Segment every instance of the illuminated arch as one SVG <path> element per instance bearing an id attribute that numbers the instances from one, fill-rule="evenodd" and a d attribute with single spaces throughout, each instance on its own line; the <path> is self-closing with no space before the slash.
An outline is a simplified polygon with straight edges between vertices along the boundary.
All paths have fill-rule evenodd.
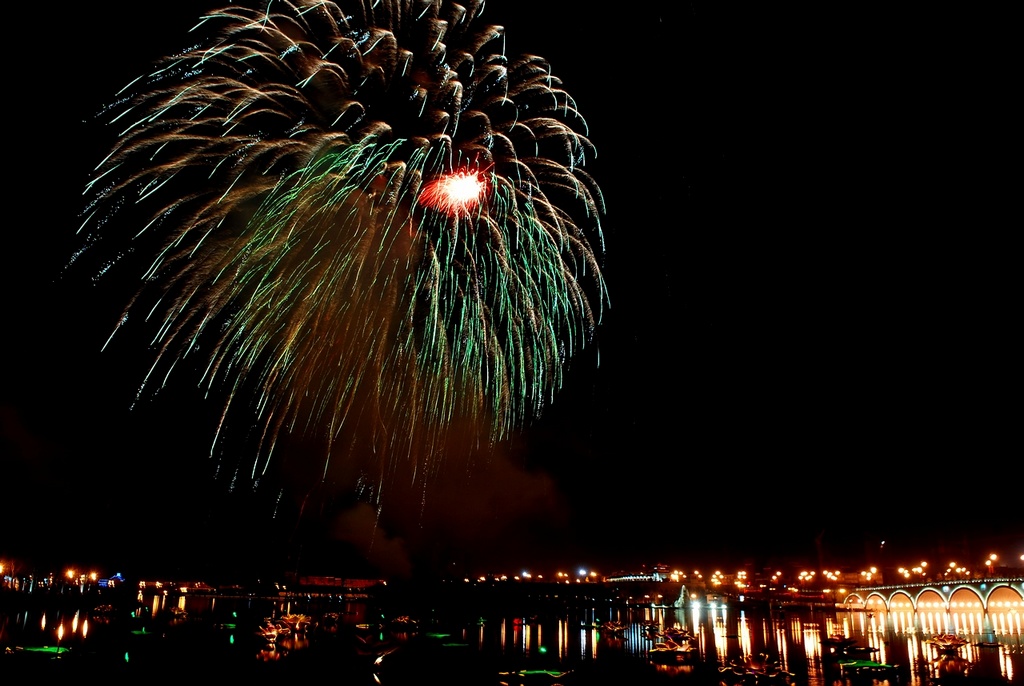
<path id="1" fill-rule="evenodd" d="M 1018 607 L 1024 604 L 1024 584 L 1021 589 L 1015 587 L 1009 582 L 993 583 L 989 589 L 987 584 L 982 584 L 982 591 L 984 594 L 984 602 L 987 610 L 990 606 L 994 599 L 998 598 L 1000 602 L 1005 602 L 1009 599 L 1013 599 L 1018 603 Z"/>
<path id="2" fill-rule="evenodd" d="M 1018 608 L 1024 609 L 1024 591 L 1014 588 L 1012 584 L 1007 583 L 996 585 L 989 590 L 988 594 L 985 598 L 986 608 L 990 608 L 993 602 L 1010 602 L 1017 603 Z"/>
<path id="3" fill-rule="evenodd" d="M 1024 634 L 1024 578 L 990 579 L 950 584 L 935 584 L 857 588 L 844 599 L 844 605 L 848 608 L 889 615 L 887 620 L 899 624 L 910 621 L 907 616 L 914 615 L 924 633 L 965 632 L 971 633 Z"/>
<path id="4" fill-rule="evenodd" d="M 971 586 L 960 586 L 952 591 L 947 599 L 947 604 L 951 610 L 957 607 L 971 607 L 981 610 L 985 610 L 985 600 L 978 588 Z"/>
<path id="5" fill-rule="evenodd" d="M 1024 631 L 1024 593 L 1017 589 L 1011 584 L 999 584 L 992 588 L 986 597 L 986 616 L 987 628 L 996 635 L 1005 634 L 1012 634 L 1021 635 Z"/>
<path id="6" fill-rule="evenodd" d="M 953 632 L 979 633 L 984 630 L 986 609 L 984 600 L 978 588 L 971 586 L 962 586 L 951 592 L 948 604 L 948 614 Z"/>
<path id="7" fill-rule="evenodd" d="M 897 590 L 889 595 L 887 601 L 887 605 L 890 611 L 907 610 L 912 611 L 916 610 L 917 602 L 909 593 L 903 590 Z"/>
<path id="8" fill-rule="evenodd" d="M 956 590 L 951 586 L 947 584 L 941 586 L 929 585 L 918 587 L 915 597 L 915 603 L 920 603 L 922 596 L 931 600 L 931 594 L 937 595 L 941 600 L 943 606 L 948 607 L 949 596 Z"/>
<path id="9" fill-rule="evenodd" d="M 864 600 L 864 610 L 872 612 L 888 612 L 889 608 L 889 604 L 888 599 L 879 592 L 875 591 L 868 593 Z"/>
<path id="10" fill-rule="evenodd" d="M 946 597 L 937 590 L 932 588 L 921 590 L 914 598 L 915 609 L 929 609 L 946 611 L 948 608 L 948 601 Z"/>
<path id="11" fill-rule="evenodd" d="M 865 598 L 858 591 L 851 591 L 843 600 L 843 604 L 849 609 L 855 608 L 858 609 L 863 609 L 865 602 Z"/>

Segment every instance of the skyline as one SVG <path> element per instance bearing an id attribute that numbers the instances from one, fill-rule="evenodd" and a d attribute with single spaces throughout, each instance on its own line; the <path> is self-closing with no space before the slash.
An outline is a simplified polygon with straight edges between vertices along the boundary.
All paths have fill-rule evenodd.
<path id="1" fill-rule="evenodd" d="M 931 559 L 889 560 L 883 557 L 860 565 L 845 563 L 811 563 L 793 558 L 774 560 L 772 565 L 757 567 L 750 559 L 737 566 L 714 564 L 695 565 L 654 563 L 638 563 L 613 569 L 564 564 L 544 568 L 527 562 L 504 569 L 470 570 L 434 570 L 435 575 L 418 579 L 448 582 L 539 582 L 560 584 L 602 582 L 621 580 L 691 582 L 706 586 L 737 589 L 782 586 L 790 590 L 812 590 L 836 585 L 865 587 L 907 584 L 931 584 L 942 580 L 966 582 L 1000 578 L 1017 578 L 1024 569 L 1024 553 L 1016 554 L 1020 541 L 989 541 L 986 554 L 962 556 L 949 561 L 932 551 Z M 344 578 L 355 578 L 352 568 L 339 567 L 345 574 L 335 574 L 329 569 L 312 570 L 292 569 L 209 568 L 200 574 L 198 567 L 180 569 L 137 566 L 126 570 L 103 564 L 84 564 L 80 561 L 54 556 L 44 562 L 14 557 L 0 557 L 0 576 L 9 577 L 5 583 L 10 587 L 16 583 L 12 580 L 34 578 L 45 584 L 68 583 L 96 587 L 97 583 L 110 579 L 119 583 L 170 583 L 198 589 L 254 584 L 268 586 L 279 584 L 330 585 Z M 408 581 L 404 576 L 388 577 L 378 573 L 377 578 L 387 583 Z"/>
<path id="2" fill-rule="evenodd" d="M 959 229 L 985 221 L 984 209 L 976 209 L 1001 170 L 955 129 L 941 151 L 932 145 L 953 113 L 937 118 L 925 97 L 903 88 L 903 43 L 889 44 L 876 16 L 844 17 L 845 27 L 806 37 L 783 11 L 661 3 L 638 8 L 626 26 L 588 11 L 582 1 L 541 12 L 541 3 L 489 3 L 482 18 L 505 25 L 508 52 L 532 52 L 547 58 L 587 120 L 597 153 L 591 171 L 605 192 L 605 268 L 610 304 L 593 344 L 572 362 L 562 388 L 541 417 L 481 460 L 442 466 L 429 489 L 396 493 L 401 506 L 381 517 L 341 484 L 338 488 L 309 488 L 310 445 L 291 444 L 279 489 L 251 494 L 217 477 L 207 453 L 218 405 L 183 383 L 129 410 L 147 364 L 146 350 L 99 351 L 114 325 L 129 284 L 88 285 L 62 276 L 74 249 L 87 173 L 111 142 L 90 119 L 116 92 L 155 59 L 187 44 L 187 30 L 206 3 L 182 3 L 155 25 L 113 5 L 91 9 L 87 26 L 58 23 L 50 43 L 81 59 L 69 62 L 63 73 L 21 71 L 16 84 L 36 119 L 29 119 L 36 134 L 13 140 L 14 156 L 26 170 L 11 193 L 37 212 L 15 233 L 6 273 L 10 304 L 3 385 L 4 511 L 21 515 L 0 540 L 0 555 L 35 547 L 39 540 L 117 555 L 126 540 L 142 542 L 168 531 L 193 530 L 195 552 L 258 563 L 262 556 L 324 565 L 364 557 L 395 571 L 516 558 L 524 555 L 648 560 L 650 563 L 683 548 L 695 556 L 816 556 L 815 538 L 826 531 L 838 554 L 859 555 L 884 539 L 893 548 L 920 544 L 920 531 L 937 530 L 944 547 L 972 545 L 974 537 L 1024 538 L 1014 454 L 1020 451 L 1008 402 L 1019 335 L 1010 328 L 1015 304 L 1005 274 L 988 261 L 999 250 L 981 235 Z M 862 35 L 878 37 L 876 62 L 855 57 Z M 154 551 L 154 556 L 172 560 L 177 550 Z M 964 211 L 983 213 L 964 225 Z"/>

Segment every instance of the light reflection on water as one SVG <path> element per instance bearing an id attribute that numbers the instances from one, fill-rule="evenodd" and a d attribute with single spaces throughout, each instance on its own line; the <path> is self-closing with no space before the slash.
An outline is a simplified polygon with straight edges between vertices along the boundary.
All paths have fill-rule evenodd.
<path id="1" fill-rule="evenodd" d="M 640 685 L 654 680 L 728 682 L 718 670 L 762 654 L 778 662 L 796 686 L 835 686 L 838 682 L 822 639 L 842 635 L 871 650 L 866 659 L 897 666 L 901 686 L 929 686 L 937 677 L 965 674 L 1024 684 L 1024 647 L 1019 626 L 996 620 L 992 629 L 976 619 L 944 617 L 928 610 L 915 614 L 901 610 L 889 613 L 735 604 L 695 605 L 688 607 L 558 607 L 527 615 L 505 612 L 461 617 L 438 609 L 434 617 L 423 617 L 418 631 L 443 630 L 447 644 L 465 646 L 507 670 L 556 668 L 594 675 L 611 666 Z M 48 646 L 77 653 L 110 653 L 109 663 L 134 660 L 140 664 L 159 665 L 168 654 L 185 661 L 192 652 L 240 664 L 287 662 L 298 655 L 331 651 L 331 656 L 346 655 L 346 667 L 366 671 L 349 684 L 404 684 L 375 677 L 371 665 L 372 654 L 403 645 L 411 633 L 388 629 L 387 618 L 364 601 L 201 596 L 140 596 L 131 608 L 108 612 L 93 606 L 0 611 L 0 647 Z M 684 629 L 696 638 L 699 660 L 685 664 L 652 664 L 649 654 L 654 643 L 650 629 Z M 269 643 L 255 635 L 262 621 L 296 614 L 309 615 L 319 622 L 315 631 L 281 636 Z M 927 639 L 952 627 L 968 643 L 952 653 L 940 650 Z M 608 620 L 623 625 L 622 635 L 610 635 L 602 626 Z M 333 635 L 328 632 L 328 619 L 338 622 Z"/>

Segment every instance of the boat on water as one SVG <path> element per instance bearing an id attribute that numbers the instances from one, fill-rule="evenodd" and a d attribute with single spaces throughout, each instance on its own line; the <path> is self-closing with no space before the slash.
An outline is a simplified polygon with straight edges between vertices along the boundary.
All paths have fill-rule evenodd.
<path id="1" fill-rule="evenodd" d="M 828 652 L 836 652 L 844 649 L 849 646 L 856 644 L 856 639 L 851 638 L 841 634 L 832 634 L 821 639 L 822 645 L 830 651 Z"/>
<path id="2" fill-rule="evenodd" d="M 565 671 L 559 670 L 535 669 L 523 669 L 512 671 L 498 671 L 498 685 L 503 686 L 557 686 L 573 674 L 572 670 Z"/>
<path id="3" fill-rule="evenodd" d="M 687 644 L 678 644 L 670 641 L 657 643 L 648 650 L 648 658 L 653 662 L 663 664 L 673 664 L 693 662 L 699 660 L 699 652 L 694 646 Z"/>
<path id="4" fill-rule="evenodd" d="M 822 639 L 823 657 L 827 660 L 845 660 L 858 659 L 862 660 L 869 659 L 874 653 L 878 652 L 878 648 L 871 646 L 859 645 L 856 639 L 851 638 L 841 635 L 833 635 Z"/>
<path id="5" fill-rule="evenodd" d="M 894 686 L 899 682 L 899 670 L 898 665 L 878 662 L 873 660 L 855 659 L 843 659 L 838 661 L 837 665 L 840 679 L 846 682 L 854 683 L 879 684 L 887 681 Z"/>
<path id="6" fill-rule="evenodd" d="M 390 620 L 389 625 L 390 629 L 394 631 L 405 632 L 411 632 L 419 629 L 419 620 L 416 619 L 408 615 L 399 615 Z"/>
<path id="7" fill-rule="evenodd" d="M 719 677 L 721 682 L 732 686 L 736 685 L 751 686 L 787 686 L 793 683 L 794 674 L 782 668 L 779 660 L 763 653 L 740 659 L 734 659 L 728 664 L 719 668 Z"/>
<path id="8" fill-rule="evenodd" d="M 268 617 L 264 618 L 263 622 L 257 627 L 256 632 L 257 636 L 264 639 L 268 642 L 272 643 L 281 639 L 305 632 L 310 627 L 310 623 L 302 619 L 297 615 L 286 615 L 278 618 Z"/>
<path id="9" fill-rule="evenodd" d="M 602 634 L 609 636 L 616 636 L 620 637 L 624 635 L 626 629 L 626 625 L 619 621 L 608 620 L 602 623 L 599 628 Z"/>
<path id="10" fill-rule="evenodd" d="M 313 630 L 317 624 L 315 620 L 309 615 L 298 613 L 285 614 L 280 616 L 277 623 L 282 624 L 291 631 L 297 633 L 301 633 Z"/>
<path id="11" fill-rule="evenodd" d="M 924 643 L 932 645 L 942 651 L 956 651 L 963 646 L 968 644 L 967 640 L 955 634 L 950 634 L 940 634 L 927 638 Z"/>
<path id="12" fill-rule="evenodd" d="M 677 628 L 667 628 L 660 631 L 651 631 L 647 634 L 654 642 L 648 653 L 648 657 L 651 661 L 662 664 L 685 663 L 696 661 L 700 658 L 699 644 L 696 638 L 686 630 Z"/>
<path id="13" fill-rule="evenodd" d="M 267 622 L 257 627 L 256 635 L 270 643 L 276 642 L 281 637 L 290 633 L 289 628 L 273 623 Z"/>

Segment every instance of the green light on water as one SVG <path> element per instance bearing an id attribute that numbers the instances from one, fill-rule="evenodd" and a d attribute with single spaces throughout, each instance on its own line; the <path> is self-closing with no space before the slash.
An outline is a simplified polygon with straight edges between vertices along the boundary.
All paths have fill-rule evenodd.
<path id="1" fill-rule="evenodd" d="M 129 661 L 129 653 L 125 651 L 124 658 L 125 663 L 128 663 Z"/>
<path id="2" fill-rule="evenodd" d="M 27 652 L 39 652 L 43 653 L 50 652 L 54 653 L 59 656 L 60 654 L 69 652 L 67 648 L 63 648 L 59 646 L 40 646 L 36 647 L 29 647 L 22 649 Z"/>

